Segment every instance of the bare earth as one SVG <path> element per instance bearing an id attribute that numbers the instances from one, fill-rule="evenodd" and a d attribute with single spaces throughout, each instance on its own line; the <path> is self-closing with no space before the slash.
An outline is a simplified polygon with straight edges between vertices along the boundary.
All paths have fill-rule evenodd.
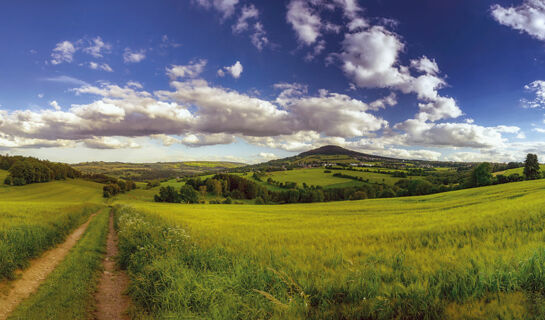
<path id="1" fill-rule="evenodd" d="M 110 213 L 109 232 L 107 242 L 107 253 L 103 263 L 104 269 L 95 297 L 96 299 L 96 308 L 95 319 L 101 320 L 120 319 L 128 319 L 127 310 L 130 304 L 129 298 L 124 294 L 129 282 L 128 276 L 123 272 L 117 268 L 115 261 L 118 252 L 117 241 L 118 243 L 117 235 L 114 229 L 113 222 L 113 213 Z"/>
<path id="2" fill-rule="evenodd" d="M 0 284 L 2 288 L 0 295 L 0 320 L 5 320 L 8 316 L 17 306 L 20 303 L 38 289 L 39 286 L 66 256 L 72 247 L 76 244 L 83 234 L 92 218 L 96 215 L 96 213 L 91 215 L 89 219 L 66 238 L 65 242 L 54 248 L 46 252 L 40 257 L 30 262 L 30 267 L 20 272 L 20 277 L 13 281 Z"/>

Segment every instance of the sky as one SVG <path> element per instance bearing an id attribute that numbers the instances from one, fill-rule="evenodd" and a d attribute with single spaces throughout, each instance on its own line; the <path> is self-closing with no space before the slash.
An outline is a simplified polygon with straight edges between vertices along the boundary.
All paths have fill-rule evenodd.
<path id="1" fill-rule="evenodd" d="M 224 160 L 255 163 L 293 155 L 330 143 L 365 153 L 410 159 L 457 161 L 522 161 L 527 153 L 535 153 L 545 159 L 545 0 L 502 1 L 469 0 L 421 1 L 387 0 L 253 0 L 67 1 L 44 1 L 4 2 L 1 11 L 0 48 L 0 153 L 28 155 L 61 162 L 108 161 L 147 162 L 201 160 Z"/>

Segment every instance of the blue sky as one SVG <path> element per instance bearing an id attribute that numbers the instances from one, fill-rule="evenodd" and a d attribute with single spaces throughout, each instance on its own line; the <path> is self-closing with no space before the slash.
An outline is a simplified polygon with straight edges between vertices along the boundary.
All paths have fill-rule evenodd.
<path id="1" fill-rule="evenodd" d="M 74 162 L 95 160 L 144 162 L 206 159 L 257 162 L 291 155 L 326 144 L 335 144 L 363 152 L 405 158 L 465 161 L 521 161 L 528 151 L 544 157 L 545 117 L 545 1 L 418 1 L 296 0 L 274 1 L 230 0 L 157 1 L 56 1 L 52 4 L 38 1 L 4 3 L 0 16 L 3 26 L 0 36 L 4 45 L 0 53 L 0 153 L 31 155 L 58 161 Z"/>

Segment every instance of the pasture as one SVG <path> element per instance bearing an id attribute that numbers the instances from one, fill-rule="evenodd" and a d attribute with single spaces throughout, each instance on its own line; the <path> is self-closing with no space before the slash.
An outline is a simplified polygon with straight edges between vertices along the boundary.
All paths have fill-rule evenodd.
<path id="1" fill-rule="evenodd" d="M 101 191 L 101 185 L 94 182 L 70 180 L 35 184 L 19 187 L 0 187 L 0 278 L 13 278 L 13 273 L 16 269 L 23 268 L 28 264 L 29 259 L 36 257 L 44 251 L 61 242 L 71 231 L 86 220 L 91 213 L 97 210 L 102 202 Z"/>
<path id="2" fill-rule="evenodd" d="M 518 174 L 522 176 L 523 176 L 524 167 L 518 167 L 520 168 L 515 168 L 502 171 L 496 172 L 493 173 L 494 176 L 501 174 L 507 176 L 511 175 L 512 174 Z M 540 164 L 540 171 L 543 172 L 545 171 L 545 164 Z"/>
<path id="3" fill-rule="evenodd" d="M 130 292 L 140 308 L 159 318 L 173 317 L 272 319 L 327 318 L 420 319 L 466 318 L 472 314 L 482 314 L 484 318 L 540 319 L 544 314 L 541 304 L 545 290 L 545 275 L 541 270 L 545 260 L 545 209 L 545 181 L 539 180 L 456 191 L 419 197 L 275 206 L 231 205 L 185 205 L 135 202 L 129 207 L 119 209 L 117 214 L 123 263 L 131 272 L 133 279 Z"/>

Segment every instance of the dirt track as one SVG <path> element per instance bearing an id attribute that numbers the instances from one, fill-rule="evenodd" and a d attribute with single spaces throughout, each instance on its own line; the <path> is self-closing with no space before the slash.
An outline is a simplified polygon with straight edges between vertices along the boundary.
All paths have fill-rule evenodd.
<path id="1" fill-rule="evenodd" d="M 91 220 L 97 213 L 91 215 L 89 219 L 66 238 L 65 242 L 46 252 L 40 257 L 30 262 L 30 267 L 20 272 L 20 277 L 11 282 L 0 284 L 0 286 L 7 288 L 5 294 L 0 294 L 0 320 L 5 320 L 8 316 L 24 299 L 28 298 L 31 294 L 37 290 L 40 285 L 57 266 L 61 262 L 62 262 L 70 250 L 78 241 L 82 236 Z"/>
<path id="2" fill-rule="evenodd" d="M 110 213 L 109 230 L 107 242 L 107 253 L 103 263 L 104 269 L 95 297 L 96 299 L 96 307 L 95 318 L 99 320 L 122 319 L 129 319 L 126 312 L 130 304 L 130 300 L 124 293 L 128 285 L 129 280 L 126 274 L 116 268 L 115 258 L 118 254 L 117 239 L 117 235 L 113 226 L 113 213 Z"/>

